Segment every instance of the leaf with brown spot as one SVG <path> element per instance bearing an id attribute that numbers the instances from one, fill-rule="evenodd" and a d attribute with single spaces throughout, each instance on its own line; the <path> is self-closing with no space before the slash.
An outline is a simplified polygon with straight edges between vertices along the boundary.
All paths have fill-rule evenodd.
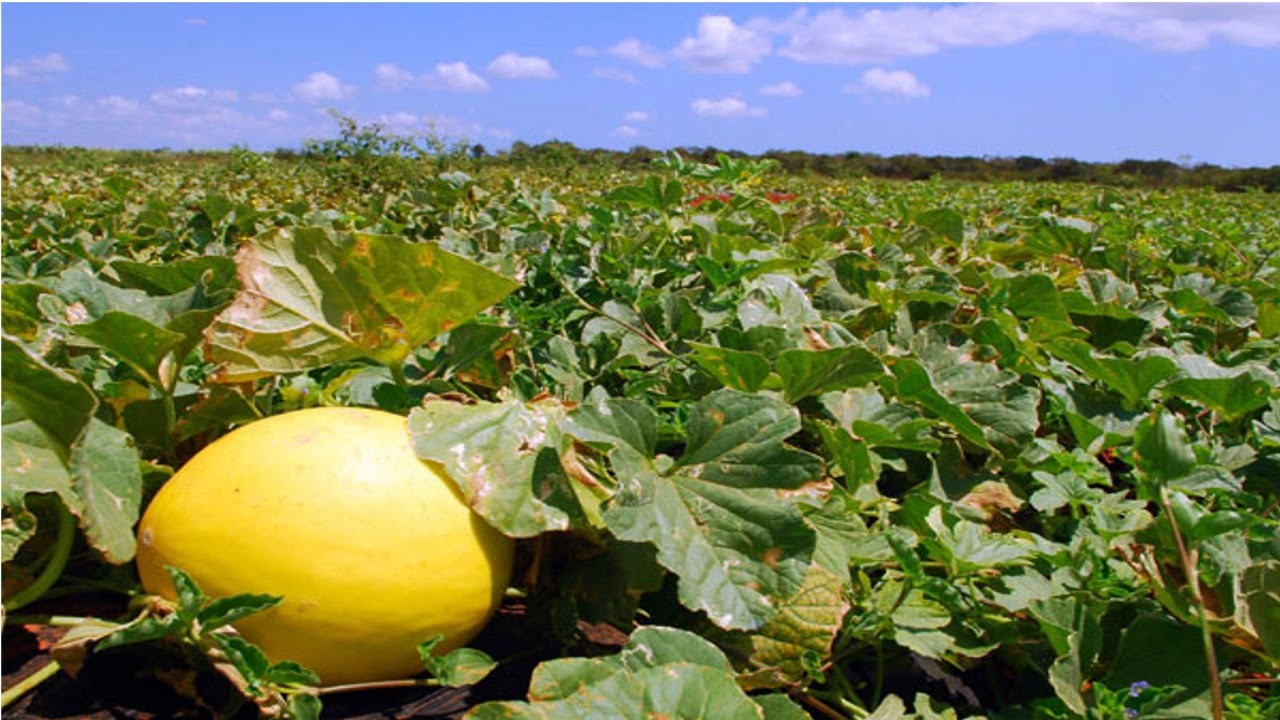
<path id="1" fill-rule="evenodd" d="M 220 365 L 218 381 L 240 382 L 281 373 L 298 372 L 367 356 L 389 365 L 399 364 L 412 350 L 499 301 L 519 285 L 471 261 L 426 244 L 412 243 L 394 236 L 339 232 L 314 227 L 269 230 L 241 248 L 235 259 L 242 288 L 231 305 L 219 315 L 205 333 L 207 357 Z"/>
<path id="2" fill-rule="evenodd" d="M 427 402 L 410 412 L 409 430 L 414 449 L 420 458 L 439 463 L 472 509 L 497 529 L 513 537 L 531 537 L 547 531 L 565 530 L 584 521 L 583 512 L 569 480 L 557 459 L 560 442 L 559 423 L 567 411 L 563 405 L 551 398 L 523 404 L 517 401 L 466 405 L 438 400 Z"/>
<path id="3" fill-rule="evenodd" d="M 778 614 L 761 629 L 749 635 L 739 635 L 741 648 L 747 651 L 748 665 L 753 671 L 754 687 L 777 687 L 802 683 L 806 677 L 802 660 L 806 653 L 812 653 L 825 660 L 828 656 L 849 605 L 842 591 L 843 585 L 839 577 L 816 564 L 811 566 L 800 590 L 781 604 Z"/>

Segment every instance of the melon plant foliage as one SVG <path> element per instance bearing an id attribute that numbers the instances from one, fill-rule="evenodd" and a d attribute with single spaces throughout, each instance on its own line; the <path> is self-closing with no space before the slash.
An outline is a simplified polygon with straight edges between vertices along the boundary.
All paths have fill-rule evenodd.
<path id="1" fill-rule="evenodd" d="M 3 178 L 3 548 L 6 613 L 32 614 L 48 590 L 133 589 L 134 526 L 149 497 L 185 459 L 230 428 L 303 406 L 367 405 L 407 415 L 414 452 L 445 470 L 474 511 L 524 548 L 513 584 L 528 632 L 555 658 L 537 667 L 525 697 L 474 707 L 471 718 L 683 717 L 688 718 L 1085 718 L 1276 717 L 1280 640 L 1280 203 L 1273 195 L 1049 185 L 837 180 L 782 176 L 764 162 L 723 157 L 714 165 L 669 156 L 642 174 L 592 167 L 543 173 L 490 161 L 433 158 L 277 159 L 240 151 L 206 164 L 170 157 L 71 152 L 6 161 Z M 306 668 L 269 663 L 257 648 L 192 626 L 209 602 L 195 587 L 183 621 L 122 615 L 74 635 L 103 649 L 168 637 L 223 653 L 250 695 L 278 713 L 312 717 L 321 704 Z M 424 659 L 443 684 L 475 682 L 492 666 L 484 656 L 434 659 L 424 638 Z M 263 607 L 262 597 L 215 600 L 220 625 Z"/>

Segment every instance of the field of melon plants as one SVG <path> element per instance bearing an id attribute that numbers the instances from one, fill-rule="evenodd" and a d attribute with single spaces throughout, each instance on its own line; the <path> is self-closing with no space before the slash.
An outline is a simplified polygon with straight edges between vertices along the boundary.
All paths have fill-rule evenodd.
<path id="1" fill-rule="evenodd" d="M 1280 718 L 1280 196 L 1016 183 L 903 182 L 789 177 L 765 162 L 723 157 L 713 165 L 668 155 L 643 172 L 558 167 L 543 171 L 457 157 L 271 157 L 242 150 L 204 157 L 72 151 L 6 155 L 3 170 L 3 509 L 5 713 L 17 717 L 287 717 L 645 718 L 1107 720 Z M 370 407 L 407 418 L 406 443 L 490 529 L 514 539 L 514 565 L 498 611 L 470 647 L 440 654 L 424 636 L 419 676 L 333 686 L 296 659 L 264 651 L 231 628 L 286 610 L 289 594 L 269 587 L 223 596 L 194 568 L 170 567 L 170 598 L 146 593 L 135 566 L 142 513 L 174 473 L 219 436 L 274 416 L 324 406 Z M 335 502 L 325 516 L 334 536 L 386 534 L 382 517 Z M 203 549 L 226 565 L 255 562 L 258 549 L 326 562 L 307 542 L 257 547 Z M 373 569 L 421 548 L 393 544 L 367 558 Z M 428 551 L 448 562 L 457 549 L 444 542 Z M 352 670 L 378 662 L 351 649 Z"/>

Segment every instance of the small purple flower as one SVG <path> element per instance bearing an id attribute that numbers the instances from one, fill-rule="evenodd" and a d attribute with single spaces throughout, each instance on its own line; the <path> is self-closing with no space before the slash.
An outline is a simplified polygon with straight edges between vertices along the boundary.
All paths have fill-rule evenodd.
<path id="1" fill-rule="evenodd" d="M 1131 683 L 1129 691 L 1129 697 L 1137 697 L 1150 686 L 1149 682 L 1142 680 Z"/>
<path id="2" fill-rule="evenodd" d="M 1124 712 L 1125 716 L 1128 720 L 1135 720 L 1138 716 L 1138 710 L 1131 708 L 1126 708 Z"/>

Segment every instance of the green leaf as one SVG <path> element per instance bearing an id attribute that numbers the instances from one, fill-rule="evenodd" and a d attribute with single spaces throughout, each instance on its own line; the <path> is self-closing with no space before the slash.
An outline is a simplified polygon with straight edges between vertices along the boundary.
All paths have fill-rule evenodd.
<path id="1" fill-rule="evenodd" d="M 419 458 L 439 463 L 474 511 L 500 531 L 514 537 L 531 537 L 547 531 L 566 530 L 581 513 L 578 501 L 558 465 L 559 424 L 567 412 L 563 404 L 550 399 L 527 404 L 514 401 L 465 405 L 444 401 L 430 402 L 410 413 L 408 425 L 413 446 Z"/>
<path id="2" fill-rule="evenodd" d="M 80 518 L 80 525 L 90 543 L 101 552 L 110 563 L 123 563 L 133 558 L 136 548 L 133 528 L 139 518 L 142 490 L 139 456 L 130 435 L 95 418 L 91 421 L 83 438 L 73 449 L 69 468 L 76 492 L 83 502 L 82 508 L 71 507 L 72 512 Z"/>
<path id="3" fill-rule="evenodd" d="M 292 720 L 320 720 L 322 708 L 322 702 L 318 696 L 310 693 L 300 692 L 290 695 L 288 705 L 288 717 Z"/>
<path id="4" fill-rule="evenodd" d="M 1210 409 L 1231 421 L 1244 417 L 1266 406 L 1270 399 L 1277 396 L 1276 389 L 1280 383 L 1274 373 L 1262 367 L 1224 368 L 1201 356 L 1186 356 L 1179 359 L 1182 376 L 1166 385 L 1163 390 L 1165 397 L 1191 400 Z"/>
<path id="5" fill-rule="evenodd" d="M 687 476 L 736 487 L 759 487 L 793 489 L 815 479 L 821 470 L 821 461 L 811 454 L 786 447 L 782 441 L 800 430 L 799 414 L 793 407 L 768 397 L 721 390 L 710 394 L 698 402 L 690 412 L 685 450 L 676 463 Z"/>
<path id="6" fill-rule="evenodd" d="M 278 606 L 284 597 L 261 594 L 240 594 L 238 595 L 216 599 L 204 606 L 196 616 L 204 633 L 233 623 L 250 615 Z"/>
<path id="7" fill-rule="evenodd" d="M 1187 476 L 1196 464 L 1196 458 L 1177 416 L 1159 406 L 1152 414 L 1137 425 L 1134 435 L 1134 458 L 1139 469 L 1152 478 L 1161 482 L 1168 482 Z"/>
<path id="8" fill-rule="evenodd" d="M 761 388 L 770 372 L 768 360 L 759 353 L 690 342 L 690 346 L 693 350 L 692 359 L 723 385 L 728 388 L 745 392 L 755 392 Z"/>
<path id="9" fill-rule="evenodd" d="M 1053 279 L 1044 274 L 1016 275 L 1008 281 L 1007 292 L 1007 305 L 1017 317 L 1024 319 L 1038 317 L 1067 322 L 1069 318 Z"/>
<path id="10" fill-rule="evenodd" d="M 398 365 L 413 349 L 504 298 L 517 284 L 475 263 L 425 243 L 411 243 L 393 236 L 332 232 L 317 227 L 273 230 L 244 245 L 235 256 L 242 290 L 206 332 L 209 359 L 221 364 L 219 379 L 225 382 L 241 382 L 275 374 L 301 371 L 369 356 L 389 365 Z"/>
<path id="11" fill-rule="evenodd" d="M 705 611 L 718 626 L 728 629 L 755 629 L 775 615 L 779 601 L 799 589 L 808 568 L 815 542 L 814 532 L 805 524 L 793 493 L 817 476 L 821 465 L 816 457 L 787 447 L 782 441 L 800 429 L 797 410 L 773 398 L 720 389 L 690 408 L 685 453 L 668 469 L 661 469 L 652 456 L 652 419 L 644 405 L 598 397 L 578 411 L 562 429 L 579 440 L 598 446 L 611 445 L 607 452 L 619 486 L 603 511 L 607 527 L 621 540 L 653 544 L 658 550 L 657 561 L 679 577 L 678 598 L 688 608 Z"/>
<path id="12" fill-rule="evenodd" d="M 467 717 L 477 720 L 524 718 L 543 720 L 609 718 L 642 720 L 655 717 L 686 718 L 690 720 L 762 720 L 764 711 L 738 687 L 727 659 L 716 647 L 689 632 L 664 627 L 645 627 L 636 631 L 619 655 L 598 659 L 576 658 L 550 661 L 537 666 L 530 684 L 529 702 L 486 703 L 475 707 Z"/>
<path id="13" fill-rule="evenodd" d="M 1106 686 L 1115 688 L 1128 687 L 1134 682 L 1143 681 L 1154 687 L 1175 685 L 1183 688 L 1168 703 L 1151 713 L 1144 713 L 1143 720 L 1149 717 L 1165 720 L 1185 718 L 1207 718 L 1212 716 L 1209 692 L 1209 682 L 1204 650 L 1199 629 L 1176 621 L 1166 616 L 1147 614 L 1138 617 L 1128 625 L 1120 639 L 1118 648 L 1107 673 L 1101 680 Z"/>
<path id="14" fill-rule="evenodd" d="M 294 661 L 284 660 L 272 664 L 265 675 L 264 682 L 278 686 L 317 686 L 322 682 L 319 676 L 309 669 Z"/>
<path id="15" fill-rule="evenodd" d="M 497 663 L 487 654 L 482 651 L 470 648 L 458 648 L 440 656 L 433 655 L 433 648 L 444 640 L 441 634 L 418 645 L 419 654 L 425 668 L 442 684 L 449 687 L 460 687 L 478 683 L 496 667 Z"/>
<path id="16" fill-rule="evenodd" d="M 132 367 L 153 385 L 168 387 L 170 381 L 161 375 L 161 364 L 169 354 L 185 341 L 185 335 L 167 330 L 135 315 L 117 311 L 108 311 L 94 321 L 75 324 L 70 327 L 75 333 L 107 351 Z"/>
<path id="17" fill-rule="evenodd" d="M 88 541 L 111 563 L 124 563 L 133 557 L 136 545 L 132 528 L 138 517 L 141 498 L 141 478 L 138 455 L 128 434 L 95 418 L 89 417 L 71 447 L 64 446 L 35 422 L 27 418 L 18 404 L 10 399 L 15 396 L 50 421 L 67 416 L 71 407 L 55 408 L 58 397 L 74 401 L 87 389 L 47 365 L 32 363 L 30 355 L 18 347 L 18 354 L 5 357 L 3 432 L 4 503 L 21 517 L 28 493 L 55 493 L 77 518 Z M 16 377 L 30 378 L 31 385 L 20 388 L 10 379 Z M 16 529 L 6 537 L 11 544 L 19 539 Z M 78 418 L 68 416 L 68 422 L 76 422 Z"/>
<path id="18" fill-rule="evenodd" d="M 1073 597 L 1058 597 L 1030 603 L 1030 611 L 1038 622 L 1058 657 L 1049 670 L 1049 681 L 1059 698 L 1073 711 L 1080 714 L 1086 713 L 1088 704 L 1083 694 L 1085 681 L 1091 679 L 1090 670 L 1102 647 L 1102 629 L 1098 619 L 1086 604 Z"/>
<path id="19" fill-rule="evenodd" d="M 241 674 L 252 690 L 265 680 L 270 668 L 270 662 L 265 653 L 255 645 L 236 635 L 215 633 L 209 635 L 224 653 L 235 668 Z"/>
<path id="20" fill-rule="evenodd" d="M 73 376 L 50 365 L 30 351 L 18 340 L 5 335 L 0 341 L 0 371 L 3 375 L 3 397 L 21 408 L 23 414 L 48 435 L 55 444 L 53 448 L 65 458 L 69 455 L 70 448 L 78 442 L 97 407 L 96 398 L 90 390 Z"/>
<path id="21" fill-rule="evenodd" d="M 1272 657 L 1280 657 L 1280 562 L 1270 561 L 1251 565 L 1241 575 L 1241 597 L 1248 616 L 1247 625 L 1252 627 L 1254 633 L 1259 639 L 1265 651 Z"/>
<path id="22" fill-rule="evenodd" d="M 139 289 L 151 295 L 169 295 L 181 292 L 203 283 L 214 289 L 229 288 L 235 280 L 235 263 L 231 258 L 222 256 L 202 256 L 181 259 L 161 264 L 156 264 L 119 260 L 113 261 L 110 266 L 123 285 Z"/>
<path id="23" fill-rule="evenodd" d="M 111 648 L 151 641 L 169 637 L 180 637 L 187 629 L 185 625 L 181 623 L 176 615 L 161 617 L 147 615 L 122 627 L 106 637 L 95 646 L 95 651 L 103 651 Z"/>
<path id="24" fill-rule="evenodd" d="M 822 351 L 798 350 L 782 351 L 777 360 L 777 370 L 783 382 L 784 393 L 788 402 L 795 402 L 805 397 L 862 385 L 885 374 L 884 366 L 875 354 L 859 346 L 852 345 Z"/>
<path id="25" fill-rule="evenodd" d="M 782 693 L 775 693 L 771 694 L 752 696 L 752 700 L 759 706 L 763 713 L 763 720 L 811 720 L 811 716 L 787 695 Z"/>
<path id="26" fill-rule="evenodd" d="M 891 694 L 886 696 L 873 713 L 867 716 L 866 720 L 903 720 L 907 717 L 905 703 L 896 695 Z"/>
<path id="27" fill-rule="evenodd" d="M 898 397 L 905 401 L 915 403 L 950 425 L 963 437 L 981 448 L 992 449 L 981 428 L 959 407 L 949 401 L 936 388 L 930 375 L 920 363 L 911 358 L 904 357 L 888 361 L 889 368 L 897 379 L 896 392 Z"/>
<path id="28" fill-rule="evenodd" d="M 1177 373 L 1178 368 L 1169 358 L 1158 355 L 1149 355 L 1138 359 L 1097 357 L 1089 344 L 1074 340 L 1062 339 L 1046 346 L 1053 355 L 1074 365 L 1092 379 L 1098 380 L 1111 390 L 1122 395 L 1130 407 L 1140 406 L 1145 403 L 1151 390 L 1164 381 Z"/>
<path id="29" fill-rule="evenodd" d="M 173 566 L 165 566 L 165 571 L 169 576 L 176 591 L 178 604 L 177 615 L 182 622 L 188 625 L 198 618 L 201 608 L 205 605 L 206 596 L 195 581 L 185 571 Z"/>
<path id="30" fill-rule="evenodd" d="M 684 190 L 681 184 L 674 180 L 664 181 L 657 176 L 651 175 L 646 180 L 644 185 L 638 186 L 628 186 L 615 188 L 606 195 L 606 199 L 613 202 L 623 202 L 658 211 L 664 211 L 674 207 L 678 207 L 683 201 Z"/>
<path id="31" fill-rule="evenodd" d="M 931 231 L 937 236 L 946 240 L 955 245 L 962 243 L 964 239 L 964 218 L 956 211 L 949 208 L 935 208 L 918 214 L 913 220 L 915 224 Z"/>

